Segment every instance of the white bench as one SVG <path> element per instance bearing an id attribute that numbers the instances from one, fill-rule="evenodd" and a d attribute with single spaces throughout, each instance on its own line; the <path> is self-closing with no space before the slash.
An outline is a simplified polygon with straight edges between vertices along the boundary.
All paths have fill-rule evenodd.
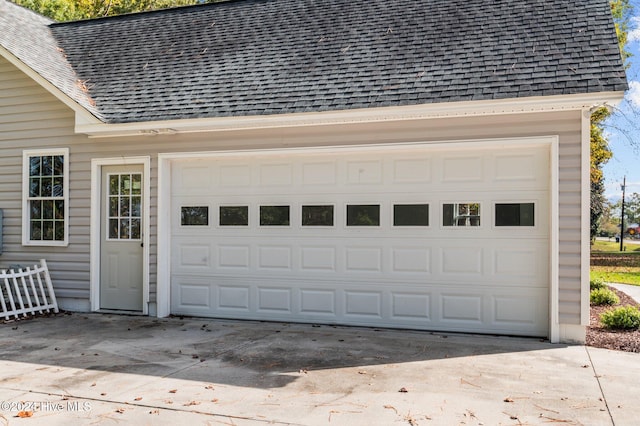
<path id="1" fill-rule="evenodd" d="M 5 320 L 9 320 L 12 316 L 17 319 L 22 314 L 24 318 L 31 314 L 50 312 L 58 313 L 59 311 L 46 261 L 42 258 L 39 264 L 30 267 L 6 270 L 0 270 L 0 317 L 4 317 Z"/>

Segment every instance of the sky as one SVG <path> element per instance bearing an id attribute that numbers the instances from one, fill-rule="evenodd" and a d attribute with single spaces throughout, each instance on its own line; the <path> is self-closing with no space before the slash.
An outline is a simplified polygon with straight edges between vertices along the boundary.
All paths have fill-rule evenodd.
<path id="1" fill-rule="evenodd" d="M 631 3 L 634 8 L 629 37 L 629 42 L 627 48 L 633 55 L 629 60 L 630 66 L 627 70 L 627 76 L 629 87 L 624 99 L 617 107 L 617 112 L 607 121 L 605 130 L 609 141 L 609 146 L 613 153 L 613 157 L 603 166 L 605 181 L 605 195 L 610 201 L 618 200 L 622 194 L 621 185 L 626 175 L 626 193 L 630 194 L 634 192 L 640 193 L 640 0 L 632 0 Z"/>

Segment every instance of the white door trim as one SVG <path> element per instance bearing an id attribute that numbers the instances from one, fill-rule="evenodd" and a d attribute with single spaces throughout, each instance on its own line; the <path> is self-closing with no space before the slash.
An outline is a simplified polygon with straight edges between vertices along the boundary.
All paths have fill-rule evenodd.
<path id="1" fill-rule="evenodd" d="M 532 146 L 545 146 L 549 147 L 550 163 L 550 191 L 549 280 L 550 287 L 549 326 L 549 336 L 551 341 L 557 342 L 560 336 L 559 323 L 559 283 L 558 279 L 559 261 L 559 224 L 558 220 L 559 208 L 558 202 L 559 180 L 559 138 L 556 134 L 546 136 L 436 142 L 381 144 L 352 146 L 253 150 L 239 150 L 203 152 L 162 153 L 158 154 L 158 182 L 157 285 L 157 316 L 162 317 L 170 315 L 171 237 L 171 166 L 174 159 L 220 157 L 242 153 L 252 156 L 301 152 L 310 153 L 342 150 L 346 151 L 400 149 L 410 147 L 463 149 L 471 147 L 494 147 L 498 148 Z"/>
<path id="2" fill-rule="evenodd" d="M 142 313 L 148 316 L 149 308 L 149 252 L 150 228 L 150 156 L 140 156 L 138 157 L 100 158 L 91 160 L 91 195 L 90 216 L 91 220 L 90 229 L 90 295 L 91 311 L 98 311 L 100 307 L 100 228 L 102 213 L 100 209 L 102 192 L 101 178 L 103 166 L 118 165 L 143 165 L 143 207 L 142 211 L 143 223 L 143 300 Z"/>

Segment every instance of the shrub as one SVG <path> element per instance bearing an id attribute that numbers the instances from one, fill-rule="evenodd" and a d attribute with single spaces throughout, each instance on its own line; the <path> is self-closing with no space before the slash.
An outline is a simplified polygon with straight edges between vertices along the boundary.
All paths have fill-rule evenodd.
<path id="1" fill-rule="evenodd" d="M 590 300 L 591 304 L 596 305 L 614 305 L 619 303 L 620 301 L 618 297 L 615 292 L 610 289 L 605 287 L 593 290 L 591 290 L 590 295 Z"/>
<path id="2" fill-rule="evenodd" d="M 633 306 L 623 306 L 609 310 L 601 314 L 600 319 L 601 323 L 608 328 L 617 329 L 636 329 L 640 328 L 640 310 Z"/>
<path id="3" fill-rule="evenodd" d="M 597 278 L 590 281 L 590 290 L 602 289 L 606 288 L 606 286 L 603 280 L 599 278 Z"/>

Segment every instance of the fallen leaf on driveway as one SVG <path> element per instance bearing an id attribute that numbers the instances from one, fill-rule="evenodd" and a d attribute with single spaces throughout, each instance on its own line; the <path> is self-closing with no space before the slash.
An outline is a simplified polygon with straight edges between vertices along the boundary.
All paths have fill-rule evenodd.
<path id="1" fill-rule="evenodd" d="M 142 397 L 138 397 L 134 398 L 134 401 L 139 401 L 143 399 Z"/>
<path id="2" fill-rule="evenodd" d="M 170 392 L 168 393 L 176 393 L 177 391 L 177 389 L 173 389 L 168 391 Z"/>
<path id="3" fill-rule="evenodd" d="M 406 393 L 409 391 L 404 387 L 403 387 L 397 392 Z"/>
<path id="4" fill-rule="evenodd" d="M 201 403 L 196 401 L 195 401 L 191 401 L 182 405 L 185 406 L 189 406 L 198 405 Z"/>
<path id="5" fill-rule="evenodd" d="M 511 403 L 515 401 L 512 398 L 508 397 L 507 397 L 502 401 L 507 402 Z"/>
<path id="6" fill-rule="evenodd" d="M 396 408 L 390 405 L 384 405 L 385 410 L 386 409 L 390 409 L 394 410 L 397 415 L 398 413 L 398 412 Z"/>
<path id="7" fill-rule="evenodd" d="M 115 410 L 116 413 L 120 413 L 120 414 L 124 413 L 125 409 L 123 408 L 119 408 Z"/>
<path id="8" fill-rule="evenodd" d="M 33 411 L 19 411 L 16 416 L 17 417 L 21 418 L 25 418 L 32 417 L 33 415 Z"/>

